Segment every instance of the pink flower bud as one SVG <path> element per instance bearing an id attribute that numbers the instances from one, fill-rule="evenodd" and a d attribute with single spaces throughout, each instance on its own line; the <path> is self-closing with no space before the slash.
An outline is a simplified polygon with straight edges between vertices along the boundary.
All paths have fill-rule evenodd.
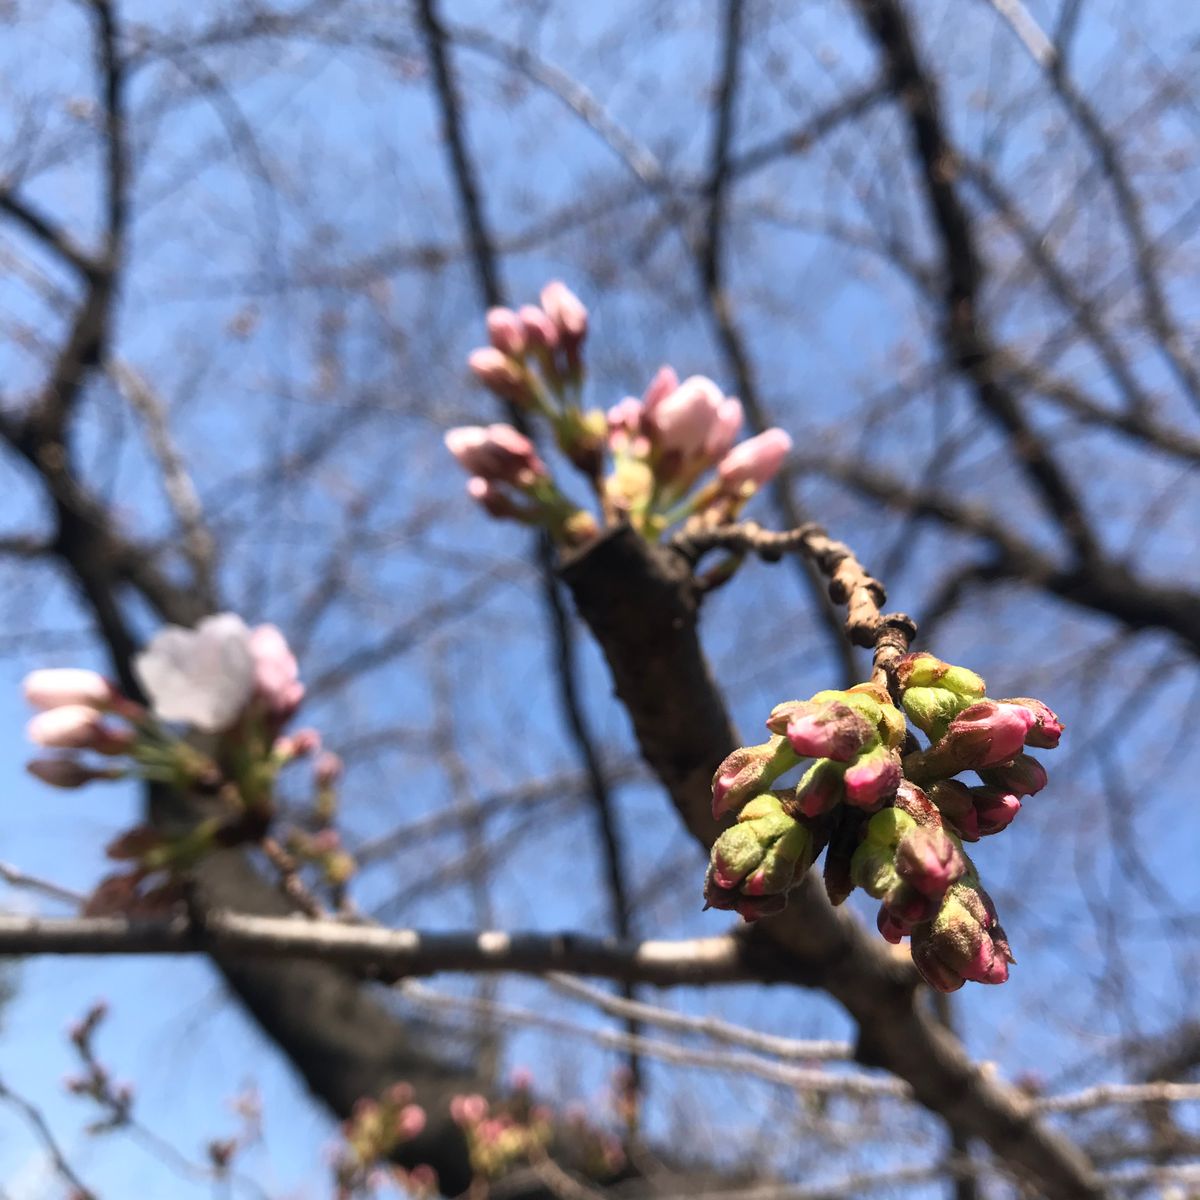
<path id="1" fill-rule="evenodd" d="M 527 342 L 525 326 L 516 312 L 504 307 L 495 307 L 488 310 L 486 317 L 487 329 L 492 346 L 511 358 L 521 358 L 525 353 Z"/>
<path id="2" fill-rule="evenodd" d="M 560 281 L 552 281 L 543 288 L 540 297 L 542 309 L 558 331 L 563 343 L 568 346 L 578 345 L 586 336 L 588 325 L 588 311 L 575 294 Z"/>
<path id="3" fill-rule="evenodd" d="M 395 1131 L 398 1136 L 405 1139 L 411 1139 L 421 1133 L 425 1129 L 427 1119 L 425 1111 L 420 1105 L 410 1104 L 403 1107 L 397 1115 Z"/>
<path id="4" fill-rule="evenodd" d="M 49 709 L 69 705 L 84 705 L 101 709 L 108 707 L 116 695 L 115 689 L 104 677 L 91 670 L 64 668 L 35 670 L 24 678 L 23 687 L 26 700 L 37 709 Z"/>
<path id="5" fill-rule="evenodd" d="M 1018 797 L 1002 789 L 991 787 L 971 788 L 979 835 L 986 836 L 995 834 L 1006 828 L 1010 824 L 1022 807 Z"/>
<path id="6" fill-rule="evenodd" d="M 718 475 L 727 491 L 739 491 L 747 485 L 760 488 L 770 482 L 778 472 L 792 447 L 792 439 L 783 429 L 772 428 L 738 445 L 728 452 L 718 465 Z"/>
<path id="7" fill-rule="evenodd" d="M 644 409 L 647 416 L 652 416 L 663 400 L 679 388 L 679 380 L 676 372 L 669 366 L 663 366 L 658 371 L 644 393 L 643 398 Z"/>
<path id="8" fill-rule="evenodd" d="M 856 757 L 877 736 L 875 726 L 858 712 L 847 705 L 837 702 L 815 704 L 811 702 L 797 707 L 791 714 L 786 729 L 786 737 L 797 754 L 806 757 L 828 758 L 840 762 L 847 762 Z"/>
<path id="9" fill-rule="evenodd" d="M 494 424 L 486 427 L 472 426 L 450 429 L 443 438 L 448 450 L 469 473 L 491 483 L 506 483 L 522 489 L 530 487 L 537 479 L 546 477 L 548 472 L 530 440 L 514 428 L 504 424 Z"/>
<path id="10" fill-rule="evenodd" d="M 712 809 L 714 818 L 718 819 L 738 808 L 753 796 L 765 791 L 776 778 L 796 764 L 797 759 L 783 738 L 773 738 L 769 742 L 755 746 L 738 748 L 723 761 L 714 774 L 712 786 L 713 792 Z"/>
<path id="11" fill-rule="evenodd" d="M 1039 700 L 1028 698 L 1013 698 L 999 703 L 1020 707 L 1027 711 L 1030 715 L 1032 723 L 1025 737 L 1025 744 L 1031 747 L 1049 749 L 1057 747 L 1064 727 L 1056 714 L 1049 707 Z"/>
<path id="12" fill-rule="evenodd" d="M 286 718 L 297 709 L 304 695 L 304 685 L 300 683 L 298 665 L 283 635 L 276 626 L 269 624 L 256 626 L 250 633 L 249 648 L 253 661 L 255 686 L 258 696 L 266 705 L 271 714 L 278 718 Z"/>
<path id="13" fill-rule="evenodd" d="M 632 397 L 626 397 L 607 411 L 607 422 L 610 435 L 620 433 L 629 438 L 635 437 L 640 433 L 643 414 L 643 403 Z"/>
<path id="14" fill-rule="evenodd" d="M 920 827 L 906 833 L 900 840 L 896 850 L 895 863 L 897 874 L 923 896 L 939 901 L 949 887 L 963 875 L 966 869 L 966 861 L 954 840 L 942 830 L 929 827 Z"/>
<path id="15" fill-rule="evenodd" d="M 709 431 L 704 447 L 704 457 L 711 462 L 719 462 L 730 450 L 743 424 L 743 409 L 740 401 L 733 397 L 723 400 L 717 409 L 715 419 Z"/>
<path id="16" fill-rule="evenodd" d="M 489 1103 L 481 1094 L 455 1095 L 450 1102 L 450 1113 L 453 1120 L 460 1125 L 475 1125 L 484 1119 L 489 1111 Z"/>
<path id="17" fill-rule="evenodd" d="M 110 770 L 96 769 L 76 760 L 67 758 L 33 760 L 26 764 L 26 770 L 32 775 L 48 785 L 64 789 L 75 789 L 94 781 L 119 779 L 125 773 L 117 769 Z"/>
<path id="18" fill-rule="evenodd" d="M 532 305 L 524 305 L 518 311 L 518 316 L 522 323 L 526 336 L 528 346 L 546 352 L 552 352 L 557 348 L 559 341 L 558 329 L 546 313 L 541 309 Z"/>
<path id="19" fill-rule="evenodd" d="M 129 750 L 135 740 L 132 731 L 115 729 L 106 725 L 100 713 L 94 708 L 76 704 L 58 707 L 38 713 L 27 725 L 27 735 L 33 743 L 49 748 L 68 749 L 86 749 L 105 755 L 120 755 Z"/>
<path id="20" fill-rule="evenodd" d="M 1048 781 L 1047 773 L 1040 762 L 1026 754 L 1018 754 L 1012 761 L 978 771 L 980 777 L 988 787 L 1006 792 L 1018 797 L 1035 795 L 1045 787 Z"/>
<path id="21" fill-rule="evenodd" d="M 936 805 L 945 824 L 952 828 L 964 841 L 977 842 L 981 835 L 974 797 L 970 788 L 958 780 L 938 780 L 929 787 L 928 795 Z"/>
<path id="22" fill-rule="evenodd" d="M 468 357 L 468 366 L 481 383 L 495 394 L 516 404 L 526 404 L 529 398 L 527 379 L 519 365 L 494 346 L 474 350 Z"/>
<path id="23" fill-rule="evenodd" d="M 978 886 L 959 883 L 951 887 L 941 908 L 931 923 L 920 926 L 913 931 L 912 954 L 914 963 L 930 985 L 944 991 L 954 991 L 966 980 L 999 985 L 1007 980 L 1009 964 L 1014 962 L 1006 937 L 996 918 L 995 908 L 986 892 Z"/>
<path id="24" fill-rule="evenodd" d="M 340 756 L 330 751 L 323 751 L 317 759 L 314 765 L 314 775 L 317 786 L 321 788 L 328 788 L 334 786 L 342 776 L 344 768 L 344 763 Z"/>
<path id="25" fill-rule="evenodd" d="M 870 811 L 877 808 L 895 795 L 902 778 L 900 758 L 896 751 L 880 745 L 859 755 L 846 770 L 844 777 L 845 798 L 847 803 Z"/>
<path id="26" fill-rule="evenodd" d="M 703 376 L 692 376 L 682 382 L 676 390 L 660 402 L 653 410 L 653 421 L 657 435 L 655 440 L 661 452 L 678 454 L 687 460 L 701 456 L 724 396 L 715 383 Z"/>
<path id="27" fill-rule="evenodd" d="M 794 798 L 795 805 L 801 814 L 807 817 L 815 817 L 831 810 L 844 799 L 844 766 L 827 758 L 820 758 L 803 776 L 795 789 Z"/>
<path id="28" fill-rule="evenodd" d="M 975 769 L 995 765 L 1012 758 L 1020 752 L 1028 732 L 1034 726 L 1035 714 L 1027 707 L 984 699 L 965 709 L 950 723 L 946 740 L 958 744 L 961 753 L 969 755 L 969 765 Z"/>

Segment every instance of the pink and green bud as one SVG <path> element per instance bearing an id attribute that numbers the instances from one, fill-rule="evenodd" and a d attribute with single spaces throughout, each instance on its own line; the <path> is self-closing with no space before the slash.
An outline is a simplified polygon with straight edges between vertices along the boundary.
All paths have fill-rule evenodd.
<path id="1" fill-rule="evenodd" d="M 477 379 L 493 393 L 518 405 L 528 404 L 531 398 L 528 381 L 521 366 L 502 351 L 492 346 L 475 349 L 468 357 L 468 366 Z"/>
<path id="2" fill-rule="evenodd" d="M 35 708 L 45 710 L 71 705 L 83 705 L 98 709 L 107 709 L 119 695 L 110 682 L 96 672 L 84 669 L 62 668 L 34 670 L 24 678 L 23 687 L 25 698 Z"/>
<path id="3" fill-rule="evenodd" d="M 929 787 L 927 794 L 937 807 L 945 824 L 954 830 L 964 841 L 975 842 L 979 840 L 981 833 L 974 797 L 970 788 L 959 780 L 939 780 Z"/>
<path id="4" fill-rule="evenodd" d="M 70 704 L 42 711 L 32 718 L 27 727 L 27 735 L 33 743 L 47 748 L 89 750 L 107 756 L 121 755 L 129 751 L 134 744 L 135 736 L 132 731 L 114 728 L 106 724 L 101 713 L 94 708 L 79 704 Z"/>
<path id="5" fill-rule="evenodd" d="M 977 787 L 971 789 L 977 822 L 980 836 L 989 836 L 1000 832 L 1010 824 L 1022 807 L 1018 797 L 1002 789 L 991 787 Z"/>
<path id="6" fill-rule="evenodd" d="M 986 691 L 984 680 L 980 676 L 966 668 L 951 665 L 926 652 L 918 652 L 904 656 L 897 665 L 895 672 L 898 685 L 903 693 L 913 687 L 934 687 L 951 692 L 972 701 L 982 699 Z"/>
<path id="7" fill-rule="evenodd" d="M 917 782 L 951 777 L 966 769 L 975 770 L 998 765 L 1015 757 L 1021 750 L 1035 719 L 1031 710 L 1016 704 L 986 699 L 971 705 L 951 721 L 944 736 L 928 750 L 910 755 L 905 759 L 905 774 Z"/>
<path id="8" fill-rule="evenodd" d="M 929 827 L 918 827 L 905 834 L 898 843 L 895 856 L 895 869 L 898 876 L 923 896 L 939 901 L 950 886 L 963 876 L 966 870 L 966 861 L 956 840 L 943 830 Z"/>
<path id="9" fill-rule="evenodd" d="M 526 337 L 527 346 L 536 349 L 544 355 L 553 354 L 559 343 L 558 329 L 548 315 L 541 309 L 533 305 L 525 305 L 520 307 L 517 314 L 522 324 Z"/>
<path id="10" fill-rule="evenodd" d="M 871 812 L 893 798 L 902 779 L 901 760 L 897 751 L 884 745 L 878 745 L 858 755 L 848 766 L 844 775 L 845 800 L 849 804 Z"/>
<path id="11" fill-rule="evenodd" d="M 723 487 L 728 492 L 739 494 L 746 488 L 758 489 L 769 483 L 779 471 L 794 445 L 789 435 L 780 428 L 771 428 L 730 449 L 718 464 L 718 474 Z"/>
<path id="12" fill-rule="evenodd" d="M 974 702 L 945 689 L 934 687 L 911 687 L 903 693 L 902 702 L 904 710 L 913 724 L 934 741 L 944 736 L 950 722 Z"/>
<path id="13" fill-rule="evenodd" d="M 1031 724 L 1025 736 L 1025 744 L 1035 748 L 1052 749 L 1058 746 L 1064 727 L 1056 714 L 1049 707 L 1039 700 L 1028 698 L 1014 698 L 1000 701 L 1000 703 L 1022 708 L 1030 714 Z"/>
<path id="14" fill-rule="evenodd" d="M 1008 980 L 1008 965 L 1015 962 L 1005 935 L 996 918 L 995 908 L 986 892 L 976 885 L 958 883 L 951 888 L 937 915 L 929 925 L 920 927 L 913 932 L 912 952 L 915 965 L 931 985 L 943 991 L 955 991 L 966 980 L 998 985 Z"/>
<path id="15" fill-rule="evenodd" d="M 505 483 L 524 490 L 532 487 L 537 481 L 548 477 L 548 472 L 530 440 L 513 427 L 503 424 L 494 424 L 486 427 L 474 426 L 453 428 L 445 434 L 444 441 L 447 448 L 463 468 L 471 474 L 492 483 Z"/>
<path id="16" fill-rule="evenodd" d="M 669 366 L 663 366 L 657 372 L 643 395 L 644 411 L 647 417 L 652 416 L 661 403 L 665 399 L 677 390 L 679 386 L 679 379 L 674 369 Z"/>
<path id="17" fill-rule="evenodd" d="M 586 337 L 588 326 L 588 311 L 576 295 L 560 281 L 552 281 L 543 288 L 540 295 L 541 307 L 558 332 L 563 345 L 569 349 L 578 346 Z"/>
<path id="18" fill-rule="evenodd" d="M 828 758 L 840 762 L 848 762 L 860 755 L 864 749 L 877 740 L 876 725 L 847 704 L 835 701 L 827 703 L 809 703 L 798 706 L 790 711 L 786 728 L 786 737 L 797 754 L 806 757 Z"/>
<path id="19" fill-rule="evenodd" d="M 722 401 L 718 408 L 703 449 L 704 457 L 710 462 L 717 462 L 729 453 L 741 428 L 744 417 L 742 404 L 737 398 L 729 397 Z"/>
<path id="20" fill-rule="evenodd" d="M 712 810 L 714 818 L 719 819 L 743 805 L 750 798 L 768 790 L 775 779 L 796 765 L 799 760 L 785 739 L 777 736 L 760 745 L 738 748 L 723 761 L 714 774 L 712 786 L 713 791 Z"/>
<path id="21" fill-rule="evenodd" d="M 656 435 L 654 439 L 661 453 L 675 456 L 684 461 L 701 458 L 707 440 L 716 420 L 718 409 L 725 398 L 719 387 L 711 380 L 702 376 L 692 376 L 682 382 L 678 388 L 654 407 L 652 417 Z"/>
<path id="22" fill-rule="evenodd" d="M 1019 754 L 1012 761 L 993 767 L 981 769 L 978 773 L 984 784 L 991 788 L 1009 793 L 1017 797 L 1036 795 L 1045 787 L 1048 781 L 1047 773 L 1041 763 L 1027 754 Z"/>
<path id="23" fill-rule="evenodd" d="M 486 317 L 486 324 L 491 345 L 510 358 L 520 359 L 524 356 L 527 346 L 527 337 L 525 327 L 517 313 L 505 307 L 495 307 L 488 310 Z"/>
<path id="24" fill-rule="evenodd" d="M 119 768 L 95 768 L 76 760 L 68 758 L 34 759 L 26 764 L 26 770 L 33 776 L 48 785 L 62 789 L 75 789 L 96 781 L 114 781 L 125 777 L 126 772 Z"/>
<path id="25" fill-rule="evenodd" d="M 795 809 L 806 817 L 816 817 L 833 809 L 844 799 L 844 764 L 834 762 L 823 757 L 811 766 L 801 779 L 795 790 L 793 802 Z"/>
<path id="26" fill-rule="evenodd" d="M 778 797 L 765 793 L 754 799 L 744 808 L 737 825 L 724 831 L 713 845 L 705 885 L 705 899 L 709 907 L 739 910 L 748 921 L 747 911 L 756 910 L 754 905 L 744 910 L 742 899 L 784 894 L 811 863 L 814 853 L 811 831 L 784 811 Z"/>

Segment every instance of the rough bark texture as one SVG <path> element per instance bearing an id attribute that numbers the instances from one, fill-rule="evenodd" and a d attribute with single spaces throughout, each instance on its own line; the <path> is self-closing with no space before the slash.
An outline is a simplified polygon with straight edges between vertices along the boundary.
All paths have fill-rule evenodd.
<path id="1" fill-rule="evenodd" d="M 831 908 L 812 872 L 783 914 L 760 922 L 747 937 L 753 944 L 773 947 L 787 962 L 788 976 L 823 989 L 845 1006 L 858 1025 L 858 1060 L 891 1071 L 911 1084 L 917 1099 L 965 1137 L 980 1137 L 1016 1172 L 1027 1177 L 1043 1195 L 1072 1199 L 1105 1195 L 1086 1157 L 1070 1142 L 1040 1122 L 1022 1094 L 987 1076 L 971 1062 L 960 1043 L 918 1001 L 916 974 L 907 963 L 844 910 Z M 661 779 L 690 833 L 708 847 L 720 829 L 711 816 L 711 777 L 717 765 L 739 742 L 702 652 L 697 631 L 698 597 L 686 560 L 674 549 L 645 543 L 631 528 L 619 527 L 564 562 L 562 575 L 609 663 L 617 694 L 628 710 L 642 754 Z"/>

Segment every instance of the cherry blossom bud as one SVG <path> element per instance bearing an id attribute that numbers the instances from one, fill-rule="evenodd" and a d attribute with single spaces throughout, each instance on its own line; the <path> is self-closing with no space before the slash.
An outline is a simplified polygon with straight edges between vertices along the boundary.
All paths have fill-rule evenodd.
<path id="1" fill-rule="evenodd" d="M 677 390 L 679 386 L 679 380 L 676 372 L 669 366 L 663 366 L 658 371 L 644 393 L 642 402 L 647 417 L 652 416 L 663 400 Z"/>
<path id="2" fill-rule="evenodd" d="M 904 710 L 914 725 L 934 741 L 944 736 L 950 721 L 973 702 L 964 698 L 949 690 L 937 687 L 911 687 L 903 692 L 902 703 Z"/>
<path id="3" fill-rule="evenodd" d="M 124 778 L 125 772 L 117 768 L 101 769 L 91 767 L 77 760 L 66 758 L 32 760 L 26 764 L 26 770 L 36 778 L 49 785 L 63 789 L 75 789 L 95 781 L 110 781 Z"/>
<path id="4" fill-rule="evenodd" d="M 326 750 L 321 753 L 314 765 L 314 776 L 317 786 L 321 788 L 328 788 L 334 786 L 341 778 L 344 768 L 344 763 L 340 756 L 333 752 Z"/>
<path id="5" fill-rule="evenodd" d="M 460 1125 L 474 1125 L 481 1121 L 488 1115 L 489 1109 L 488 1101 L 481 1094 L 470 1094 L 468 1095 L 457 1095 L 452 1098 L 450 1104 L 450 1113 L 453 1120 Z"/>
<path id="6" fill-rule="evenodd" d="M 551 353 L 557 348 L 559 341 L 558 329 L 548 315 L 541 309 L 532 305 L 524 305 L 518 311 L 518 316 L 522 323 L 526 335 L 527 345 L 545 353 Z"/>
<path id="7" fill-rule="evenodd" d="M 979 840 L 981 833 L 972 790 L 958 780 L 939 780 L 928 788 L 928 795 L 938 808 L 944 822 L 964 840 L 974 842 Z"/>
<path id="8" fill-rule="evenodd" d="M 795 789 L 794 804 L 797 811 L 807 817 L 816 817 L 831 810 L 844 799 L 844 764 L 821 758 L 806 772 Z"/>
<path id="9" fill-rule="evenodd" d="M 923 895 L 939 901 L 951 884 L 960 879 L 966 870 L 966 861 L 954 838 L 941 829 L 919 827 L 904 834 L 896 847 L 895 866 L 898 876 Z"/>
<path id="10" fill-rule="evenodd" d="M 814 846 L 810 830 L 785 812 L 778 796 L 766 794 L 757 797 L 744 807 L 737 825 L 724 831 L 713 845 L 705 887 L 705 897 L 710 908 L 736 908 L 748 920 L 756 919 L 740 907 L 740 897 L 752 898 L 785 893 L 812 861 Z"/>
<path id="11" fill-rule="evenodd" d="M 905 773 L 916 782 L 950 777 L 964 770 L 976 770 L 997 765 L 1013 758 L 1021 751 L 1027 734 L 1037 720 L 1032 710 L 1021 705 L 985 699 L 971 705 L 956 716 L 949 724 L 945 735 L 928 750 L 908 756 L 905 761 Z"/>
<path id="12" fill-rule="evenodd" d="M 883 745 L 878 745 L 860 754 L 847 768 L 844 777 L 845 798 L 847 803 L 869 811 L 883 804 L 894 796 L 902 778 L 900 755 L 895 750 Z"/>
<path id="13" fill-rule="evenodd" d="M 761 745 L 737 748 L 723 761 L 714 774 L 712 786 L 713 790 L 712 810 L 715 820 L 738 808 L 752 797 L 766 791 L 778 776 L 795 766 L 798 760 L 785 739 L 778 736 Z"/>
<path id="14" fill-rule="evenodd" d="M 540 295 L 542 309 L 556 328 L 565 347 L 577 346 L 586 336 L 588 325 L 588 311 L 575 294 L 560 281 L 552 281 L 543 288 Z"/>
<path id="15" fill-rule="evenodd" d="M 444 437 L 446 447 L 459 463 L 471 474 L 492 483 L 505 483 L 522 489 L 530 487 L 538 479 L 547 477 L 548 472 L 531 441 L 517 430 L 506 424 L 495 424 L 485 427 L 475 426 L 459 427 L 449 430 Z"/>
<path id="16" fill-rule="evenodd" d="M 49 709 L 69 705 L 84 705 L 100 709 L 107 708 L 117 695 L 112 684 L 97 672 L 81 669 L 64 668 L 35 670 L 24 678 L 23 687 L 26 700 L 37 709 Z"/>
<path id="17" fill-rule="evenodd" d="M 472 351 L 468 358 L 468 367 L 483 385 L 500 397 L 520 405 L 527 404 L 530 398 L 528 382 L 523 371 L 517 363 L 495 347 L 484 347 Z"/>
<path id="18" fill-rule="evenodd" d="M 526 328 L 517 313 L 505 307 L 495 307 L 488 310 L 485 318 L 489 337 L 492 346 L 511 358 L 519 359 L 524 355 L 527 344 Z"/>
<path id="19" fill-rule="evenodd" d="M 1030 713 L 1032 720 L 1032 724 L 1025 737 L 1025 744 L 1031 747 L 1049 749 L 1057 747 L 1064 728 L 1059 718 L 1049 707 L 1039 700 L 1028 698 L 1015 698 L 1001 701 L 999 703 L 1020 707 Z"/>
<path id="20" fill-rule="evenodd" d="M 859 755 L 866 746 L 878 739 L 875 724 L 847 705 L 839 702 L 817 704 L 810 702 L 791 711 L 786 730 L 786 735 L 793 749 L 801 756 L 829 758 L 841 762 L 847 762 Z"/>
<path id="21" fill-rule="evenodd" d="M 135 737 L 132 731 L 116 729 L 105 724 L 102 714 L 97 709 L 75 703 L 41 711 L 27 724 L 27 735 L 33 743 L 49 748 L 91 750 L 103 755 L 114 756 L 126 753 L 134 745 Z"/>
<path id="22" fill-rule="evenodd" d="M 401 1109 L 396 1117 L 395 1130 L 396 1135 L 404 1139 L 414 1138 L 424 1130 L 427 1120 L 425 1111 L 421 1106 L 414 1104 L 408 1104 Z"/>
<path id="23" fill-rule="evenodd" d="M 677 454 L 686 460 L 700 457 L 724 397 L 718 386 L 707 377 L 693 376 L 684 380 L 675 391 L 661 401 L 653 410 L 653 420 L 657 435 L 656 442 L 661 452 Z"/>
<path id="24" fill-rule="evenodd" d="M 642 402 L 632 397 L 627 397 L 609 409 L 606 416 L 610 437 L 615 434 L 622 434 L 628 440 L 637 437 L 641 429 L 644 407 Z"/>
<path id="25" fill-rule="evenodd" d="M 975 884 L 959 883 L 952 886 L 933 922 L 913 930 L 912 953 L 914 963 L 930 985 L 942 991 L 955 991 L 966 980 L 999 985 L 1007 980 L 1009 964 L 1015 962 L 1005 935 L 996 918 L 995 908 L 986 892 Z"/>
<path id="26" fill-rule="evenodd" d="M 1000 832 L 1010 824 L 1022 807 L 1018 797 L 1000 788 L 986 787 L 970 788 L 980 835 L 987 836 Z"/>
<path id="27" fill-rule="evenodd" d="M 973 700 L 983 699 L 986 689 L 983 678 L 968 669 L 951 665 L 924 651 L 905 655 L 897 664 L 895 672 L 898 685 L 903 692 L 912 687 L 937 687 Z"/>
<path id="28" fill-rule="evenodd" d="M 293 713 L 303 699 L 304 685 L 300 683 L 298 665 L 283 635 L 275 625 L 264 624 L 256 627 L 250 632 L 249 647 L 253 661 L 255 685 L 259 698 L 266 703 L 268 710 L 277 717 L 285 717 Z"/>
<path id="29" fill-rule="evenodd" d="M 713 424 L 709 431 L 703 450 L 704 456 L 709 462 L 717 462 L 723 459 L 730 451 L 741 428 L 744 417 L 742 404 L 738 399 L 732 397 L 724 399 L 717 408 Z"/>
<path id="30" fill-rule="evenodd" d="M 1009 793 L 1017 797 L 1036 795 L 1045 787 L 1048 781 L 1046 770 L 1039 761 L 1026 754 L 1018 754 L 1012 761 L 980 770 L 979 775 L 984 784 L 991 788 Z"/>
<path id="31" fill-rule="evenodd" d="M 748 485 L 758 489 L 769 483 L 778 472 L 791 449 L 793 443 L 789 435 L 781 429 L 772 428 L 734 447 L 723 457 L 718 465 L 718 474 L 723 485 L 727 491 L 739 492 Z"/>

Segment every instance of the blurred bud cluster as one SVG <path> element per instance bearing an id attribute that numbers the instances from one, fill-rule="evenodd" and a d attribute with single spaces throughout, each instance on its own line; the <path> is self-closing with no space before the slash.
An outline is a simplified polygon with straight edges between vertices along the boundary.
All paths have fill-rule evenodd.
<path id="1" fill-rule="evenodd" d="M 77 668 L 35 669 L 24 681 L 25 698 L 38 711 L 26 728 L 31 742 L 52 753 L 28 762 L 28 772 L 51 786 L 71 790 L 93 782 L 139 778 L 189 798 L 189 812 L 182 819 L 132 827 L 110 843 L 106 855 L 126 866 L 100 883 L 87 908 L 90 914 L 158 911 L 178 898 L 184 872 L 215 849 L 263 843 L 277 818 L 276 785 L 281 768 L 300 759 L 312 759 L 312 811 L 304 826 L 289 831 L 285 838 L 293 856 L 335 889 L 343 887 L 355 868 L 331 827 L 342 764 L 336 755 L 322 750 L 319 732 L 308 728 L 286 735 L 283 728 L 295 715 L 305 695 L 296 660 L 279 630 L 270 624 L 249 628 L 236 614 L 224 613 L 204 619 L 193 629 L 169 626 L 159 632 L 135 659 L 134 672 L 147 701 L 132 699 L 97 672 Z"/>
<path id="2" fill-rule="evenodd" d="M 1003 983 L 1014 960 L 994 907 L 962 845 L 1005 830 L 1021 807 L 1021 800 L 1046 786 L 1046 771 L 1025 749 L 1056 747 L 1063 729 L 1058 717 L 1042 702 L 1027 698 L 991 700 L 980 676 L 923 652 L 901 658 L 894 675 L 899 708 L 886 688 L 870 683 L 777 705 L 766 720 L 770 740 L 733 751 L 718 768 L 713 778 L 713 814 L 717 819 L 736 812 L 737 820 L 713 844 L 705 885 L 706 906 L 739 912 L 748 922 L 784 910 L 788 892 L 827 847 L 823 878 L 831 901 L 838 905 L 858 886 L 879 901 L 878 930 L 893 944 L 910 935 L 913 961 L 926 980 L 941 991 L 954 991 L 968 981 Z M 785 772 L 806 765 L 794 787 L 773 787 Z M 973 786 L 955 777 L 973 771 L 980 782 Z M 929 740 L 923 749 L 909 722 Z"/>
<path id="3" fill-rule="evenodd" d="M 335 1196 L 340 1200 L 372 1195 L 390 1183 L 412 1196 L 431 1197 L 438 1195 L 438 1178 L 432 1167 L 422 1164 L 407 1170 L 389 1161 L 397 1150 L 424 1132 L 427 1118 L 425 1110 L 415 1102 L 413 1088 L 406 1083 L 396 1083 L 378 1098 L 360 1098 L 341 1128 L 342 1142 L 331 1153 Z"/>
<path id="4" fill-rule="evenodd" d="M 588 329 L 588 310 L 562 282 L 552 282 L 542 290 L 540 307 L 494 308 L 486 315 L 490 345 L 472 352 L 468 364 L 478 380 L 521 414 L 523 427 L 531 433 L 544 420 L 561 455 L 588 480 L 598 502 L 599 516 L 566 497 L 526 432 L 507 424 L 454 428 L 445 437 L 448 450 L 470 475 L 467 492 L 493 516 L 544 528 L 560 546 L 582 546 L 605 527 L 625 520 L 651 541 L 667 528 L 684 520 L 716 525 L 734 519 L 751 496 L 775 476 L 792 446 L 789 436 L 775 428 L 735 445 L 743 424 L 743 405 L 705 377 L 693 376 L 681 382 L 672 367 L 662 367 L 641 398 L 627 397 L 606 411 L 583 408 L 582 397 L 586 378 L 583 351 Z"/>

